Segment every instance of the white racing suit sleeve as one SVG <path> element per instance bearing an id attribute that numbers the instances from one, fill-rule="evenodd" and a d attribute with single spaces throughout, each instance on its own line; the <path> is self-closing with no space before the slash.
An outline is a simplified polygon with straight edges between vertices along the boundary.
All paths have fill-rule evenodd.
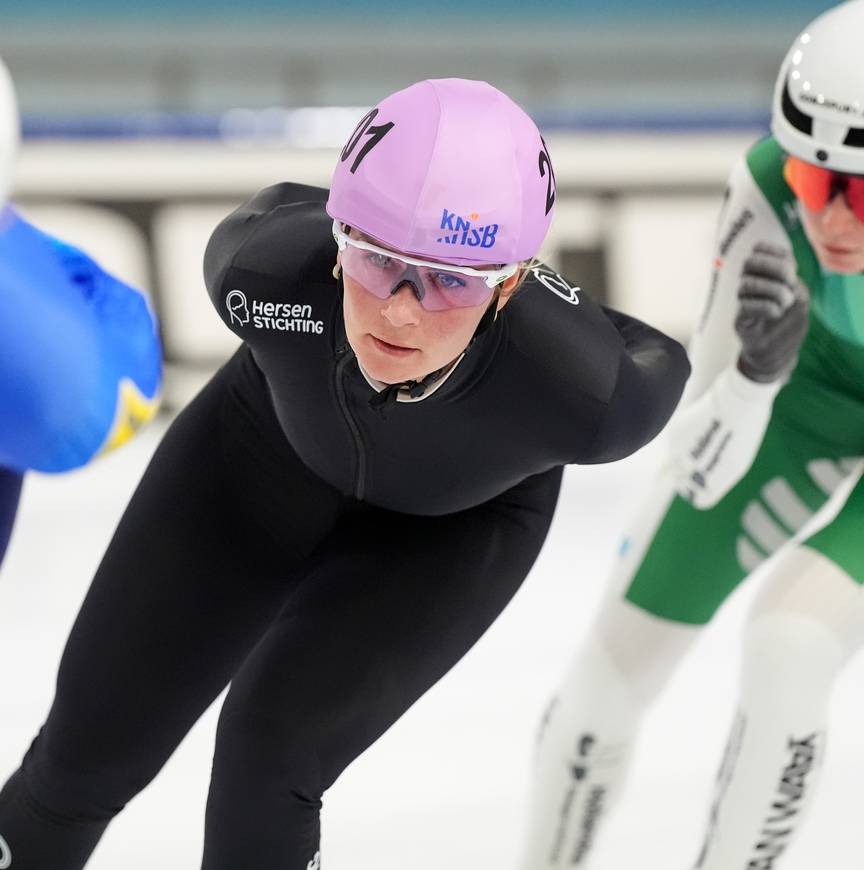
<path id="1" fill-rule="evenodd" d="M 790 242 L 774 212 L 751 176 L 746 160 L 742 158 L 732 172 L 719 222 L 712 276 L 703 308 L 690 347 L 692 374 L 680 406 L 670 422 L 667 433 L 671 464 L 679 493 L 701 509 L 711 508 L 746 474 L 761 444 L 771 413 L 773 401 L 783 381 L 764 384 L 751 381 L 737 370 L 737 361 L 741 344 L 734 327 L 738 304 L 738 292 L 743 266 L 757 243 L 766 242 L 791 250 Z"/>
<path id="2" fill-rule="evenodd" d="M 747 473 L 758 451 L 771 415 L 773 400 L 782 385 L 782 381 L 764 384 L 749 380 L 732 365 L 722 370 L 706 393 L 682 411 L 670 425 L 668 440 L 671 461 L 679 494 L 700 509 L 711 508 Z"/>

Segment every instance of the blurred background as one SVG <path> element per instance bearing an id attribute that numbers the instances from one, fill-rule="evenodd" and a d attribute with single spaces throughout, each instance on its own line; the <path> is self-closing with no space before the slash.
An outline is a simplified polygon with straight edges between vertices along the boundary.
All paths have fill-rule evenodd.
<path id="1" fill-rule="evenodd" d="M 801 27 L 830 4 L 813 0 L 696 0 L 685 5 L 673 0 L 439 0 L 428 4 L 383 0 L 361 2 L 281 0 L 178 0 L 134 3 L 103 0 L 0 0 L 0 52 L 13 72 L 23 113 L 25 139 L 15 195 L 29 216 L 71 241 L 85 245 L 118 275 L 151 291 L 161 316 L 169 368 L 168 403 L 179 406 L 234 343 L 206 301 L 200 276 L 202 248 L 217 219 L 258 188 L 282 179 L 327 185 L 337 152 L 360 117 L 384 95 L 421 78 L 453 76 L 487 79 L 519 101 L 537 120 L 551 148 L 559 192 L 557 219 L 544 253 L 583 289 L 685 338 L 709 270 L 711 237 L 723 180 L 746 145 L 766 132 L 774 76 L 785 51 Z"/>
<path id="2" fill-rule="evenodd" d="M 13 198 L 34 222 L 89 251 L 118 276 L 149 291 L 161 317 L 167 364 L 166 409 L 178 410 L 236 344 L 207 301 L 200 270 L 204 244 L 219 218 L 260 187 L 283 180 L 327 185 L 338 151 L 359 118 L 383 96 L 421 78 L 459 76 L 488 80 L 510 94 L 536 118 L 548 143 L 557 175 L 557 216 L 544 255 L 588 293 L 650 321 L 686 342 L 709 277 L 713 231 L 726 176 L 749 144 L 766 133 L 775 72 L 794 36 L 829 4 L 815 0 L 627 0 L 437 0 L 433 3 L 272 0 L 138 0 L 0 0 L 0 51 L 15 79 L 23 117 L 24 139 Z M 603 468 L 569 468 L 555 525 L 541 559 L 514 603 L 465 660 L 353 765 L 324 800 L 324 861 L 330 870 L 515 870 L 532 737 L 549 693 L 596 605 L 623 530 L 661 457 L 657 441 L 631 459 Z M 30 477 L 0 587 L 0 778 L 15 767 L 46 712 L 64 639 L 118 517 L 168 421 L 169 412 L 125 448 L 79 472 L 57 478 Z M 700 843 L 717 765 L 733 709 L 738 626 L 753 585 L 730 602 L 649 719 L 630 791 L 604 834 L 598 868 L 629 867 L 647 870 L 691 867 Z M 211 709 L 152 786 L 113 824 L 92 861 L 93 870 L 187 870 L 198 865 L 216 710 Z M 823 797 L 783 870 L 860 868 L 858 773 L 863 767 L 861 667 L 843 677 Z"/>

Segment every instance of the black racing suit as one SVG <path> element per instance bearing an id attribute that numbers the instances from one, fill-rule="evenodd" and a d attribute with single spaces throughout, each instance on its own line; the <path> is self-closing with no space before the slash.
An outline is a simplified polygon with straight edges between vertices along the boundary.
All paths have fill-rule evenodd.
<path id="1" fill-rule="evenodd" d="M 229 681 L 232 687 L 221 712 L 208 807 L 203 866 L 207 870 L 303 870 L 318 863 L 320 796 L 347 766 L 468 651 L 507 604 L 532 566 L 549 528 L 564 464 L 614 461 L 641 447 L 661 430 L 678 400 L 690 368 L 682 347 L 656 330 L 575 294 L 551 269 L 537 269 L 439 389 L 418 401 L 378 403 L 345 338 L 340 287 L 332 273 L 336 253 L 321 189 L 283 183 L 262 192 L 218 226 L 207 250 L 204 276 L 217 311 L 245 343 L 170 428 L 131 500 L 82 607 L 61 662 L 56 697 L 45 725 L 0 796 L 0 834 L 12 852 L 15 870 L 72 870 L 82 867 L 111 818 L 152 779 L 191 726 Z"/>

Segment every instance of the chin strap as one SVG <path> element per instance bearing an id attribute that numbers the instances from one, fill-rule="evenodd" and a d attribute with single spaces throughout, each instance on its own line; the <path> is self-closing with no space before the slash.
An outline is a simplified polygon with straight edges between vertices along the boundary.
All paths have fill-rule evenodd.
<path id="1" fill-rule="evenodd" d="M 445 373 L 449 366 L 445 366 L 426 376 L 419 381 L 411 380 L 389 385 L 369 399 L 369 406 L 378 413 L 382 418 L 386 419 L 386 412 L 397 403 L 400 390 L 406 389 L 412 400 L 423 396 L 428 386 L 432 385 Z"/>
<path id="2" fill-rule="evenodd" d="M 450 369 L 449 365 L 438 369 L 419 380 L 409 380 L 399 383 L 387 385 L 384 390 L 376 394 L 369 400 L 369 404 L 382 418 L 386 420 L 388 410 L 397 404 L 400 390 L 406 390 L 411 399 L 419 398 L 425 394 L 426 389 L 442 377 Z M 497 305 L 499 294 L 497 289 L 492 300 L 487 308 L 463 354 L 467 355 L 479 337 L 488 331 L 497 319 Z"/>

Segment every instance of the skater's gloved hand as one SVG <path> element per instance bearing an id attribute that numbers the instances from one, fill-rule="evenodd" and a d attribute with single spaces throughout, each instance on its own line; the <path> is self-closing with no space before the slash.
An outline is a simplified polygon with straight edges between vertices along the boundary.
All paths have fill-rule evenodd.
<path id="1" fill-rule="evenodd" d="M 809 293 L 805 284 L 798 278 L 795 259 L 791 251 L 775 245 L 758 243 L 744 265 L 738 295 L 739 305 L 734 327 L 742 345 L 737 366 L 740 372 L 753 381 L 765 384 L 778 380 L 796 365 L 799 348 L 807 332 L 809 304 Z"/>

